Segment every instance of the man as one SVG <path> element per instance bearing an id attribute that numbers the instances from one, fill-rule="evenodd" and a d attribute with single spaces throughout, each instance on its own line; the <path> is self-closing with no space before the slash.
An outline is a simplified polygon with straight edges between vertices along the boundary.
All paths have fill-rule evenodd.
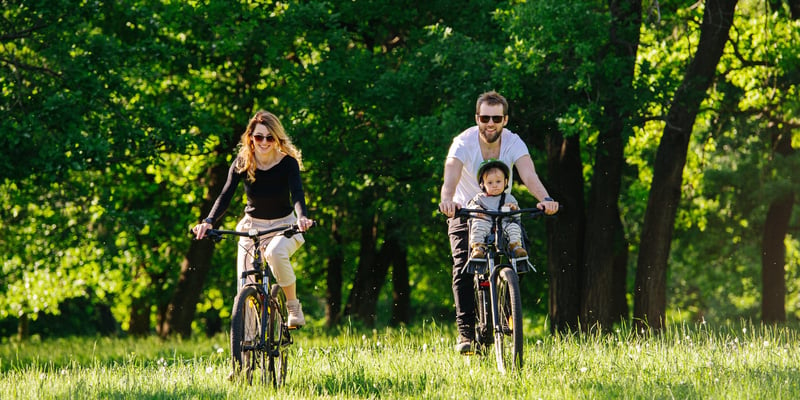
<path id="1" fill-rule="evenodd" d="M 474 341 L 475 309 L 472 284 L 473 280 L 472 275 L 463 272 L 469 256 L 469 231 L 466 221 L 459 218 L 453 218 L 455 212 L 481 191 L 476 178 L 476 172 L 483 161 L 490 159 L 499 159 L 510 167 L 509 183 L 513 178 L 513 167 L 515 166 L 524 185 L 540 202 L 536 205 L 548 215 L 555 214 L 558 210 L 559 204 L 551 198 L 538 176 L 526 145 L 518 135 L 504 128 L 508 122 L 508 104 L 505 98 L 493 90 L 480 95 L 476 104 L 475 126 L 467 129 L 454 138 L 446 158 L 439 210 L 448 216 L 448 234 L 450 239 L 453 262 L 453 281 L 452 285 L 456 308 L 456 321 L 459 333 L 456 350 L 462 354 L 470 352 Z M 507 192 L 512 186 L 508 185 Z"/>

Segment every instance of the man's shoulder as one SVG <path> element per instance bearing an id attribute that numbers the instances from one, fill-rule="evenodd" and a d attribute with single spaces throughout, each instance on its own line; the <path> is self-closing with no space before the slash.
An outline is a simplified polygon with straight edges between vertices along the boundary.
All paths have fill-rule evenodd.
<path id="1" fill-rule="evenodd" d="M 454 142 L 459 141 L 457 142 L 462 142 L 471 138 L 475 137 L 478 133 L 478 128 L 477 126 L 473 126 L 464 130 L 453 139 Z"/>

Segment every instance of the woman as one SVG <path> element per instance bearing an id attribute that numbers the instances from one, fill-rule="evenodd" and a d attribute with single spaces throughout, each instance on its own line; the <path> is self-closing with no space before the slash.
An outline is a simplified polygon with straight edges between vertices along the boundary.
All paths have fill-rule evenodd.
<path id="1" fill-rule="evenodd" d="M 264 230 L 280 225 L 296 223 L 302 232 L 312 226 L 313 221 L 308 219 L 300 173 L 302 166 L 301 153 L 291 142 L 278 118 L 271 113 L 261 110 L 251 119 L 241 138 L 238 155 L 229 169 L 227 180 L 207 217 L 192 229 L 197 238 L 202 239 L 215 222 L 219 220 L 228 207 L 240 181 L 244 181 L 247 200 L 244 217 L 237 223 L 236 231 L 245 231 L 252 229 Z M 259 245 L 267 247 L 263 252 L 278 283 L 286 294 L 288 314 L 287 323 L 291 328 L 305 325 L 304 315 L 296 293 L 296 278 L 289 257 L 305 242 L 301 233 L 290 238 L 280 235 L 263 240 Z M 237 262 L 237 277 L 251 265 L 252 242 L 247 238 L 240 238 Z"/>

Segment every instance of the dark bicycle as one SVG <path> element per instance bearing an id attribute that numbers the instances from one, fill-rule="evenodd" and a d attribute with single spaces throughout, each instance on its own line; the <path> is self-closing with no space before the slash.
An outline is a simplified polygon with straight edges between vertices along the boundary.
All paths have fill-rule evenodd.
<path id="1" fill-rule="evenodd" d="M 510 369 L 515 370 L 521 369 L 523 364 L 523 344 L 524 346 L 521 296 L 519 282 L 519 274 L 535 270 L 526 257 L 514 258 L 508 246 L 508 240 L 503 233 L 503 221 L 517 215 L 528 215 L 532 217 L 542 217 L 545 212 L 537 208 L 529 208 L 513 210 L 490 210 L 461 208 L 456 212 L 455 217 L 475 218 L 484 215 L 489 217 L 492 223 L 490 232 L 485 241 L 488 250 L 485 258 L 469 260 L 466 267 L 468 272 L 474 274 L 474 286 L 476 305 L 476 340 L 480 350 L 487 350 L 493 345 L 498 370 L 503 373 Z"/>
<path id="2" fill-rule="evenodd" d="M 246 232 L 211 229 L 205 232 L 207 237 L 218 243 L 224 235 L 248 237 L 253 241 L 252 268 L 243 272 L 239 278 L 241 282 L 239 291 L 234 301 L 230 336 L 234 378 L 244 369 L 247 383 L 252 384 L 254 377 L 259 377 L 261 383 L 266 384 L 270 383 L 276 388 L 284 385 L 286 377 L 288 364 L 287 347 L 293 343 L 287 319 L 286 297 L 281 287 L 276 284 L 270 284 L 274 277 L 259 244 L 261 240 L 270 236 L 284 235 L 290 237 L 301 232 L 297 225 L 283 225 L 278 227 L 261 231 L 253 229 Z"/>

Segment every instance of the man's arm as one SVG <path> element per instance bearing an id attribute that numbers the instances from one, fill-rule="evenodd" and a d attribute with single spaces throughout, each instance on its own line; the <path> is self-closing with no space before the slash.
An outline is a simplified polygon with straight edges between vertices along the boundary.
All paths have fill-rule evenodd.
<path id="1" fill-rule="evenodd" d="M 515 165 L 519 174 L 520 178 L 528 190 L 532 194 L 540 201 L 537 205 L 537 208 L 544 209 L 547 214 L 555 214 L 558 210 L 559 204 L 551 199 L 547 191 L 535 170 L 534 164 L 529 154 L 525 155 L 516 160 Z"/>
<path id="2" fill-rule="evenodd" d="M 463 206 L 452 201 L 455 194 L 456 187 L 461 177 L 461 172 L 464 164 L 458 159 L 453 157 L 448 157 L 445 162 L 444 175 L 444 182 L 441 189 L 439 209 L 440 211 L 449 217 L 453 216 L 457 209 Z"/>

